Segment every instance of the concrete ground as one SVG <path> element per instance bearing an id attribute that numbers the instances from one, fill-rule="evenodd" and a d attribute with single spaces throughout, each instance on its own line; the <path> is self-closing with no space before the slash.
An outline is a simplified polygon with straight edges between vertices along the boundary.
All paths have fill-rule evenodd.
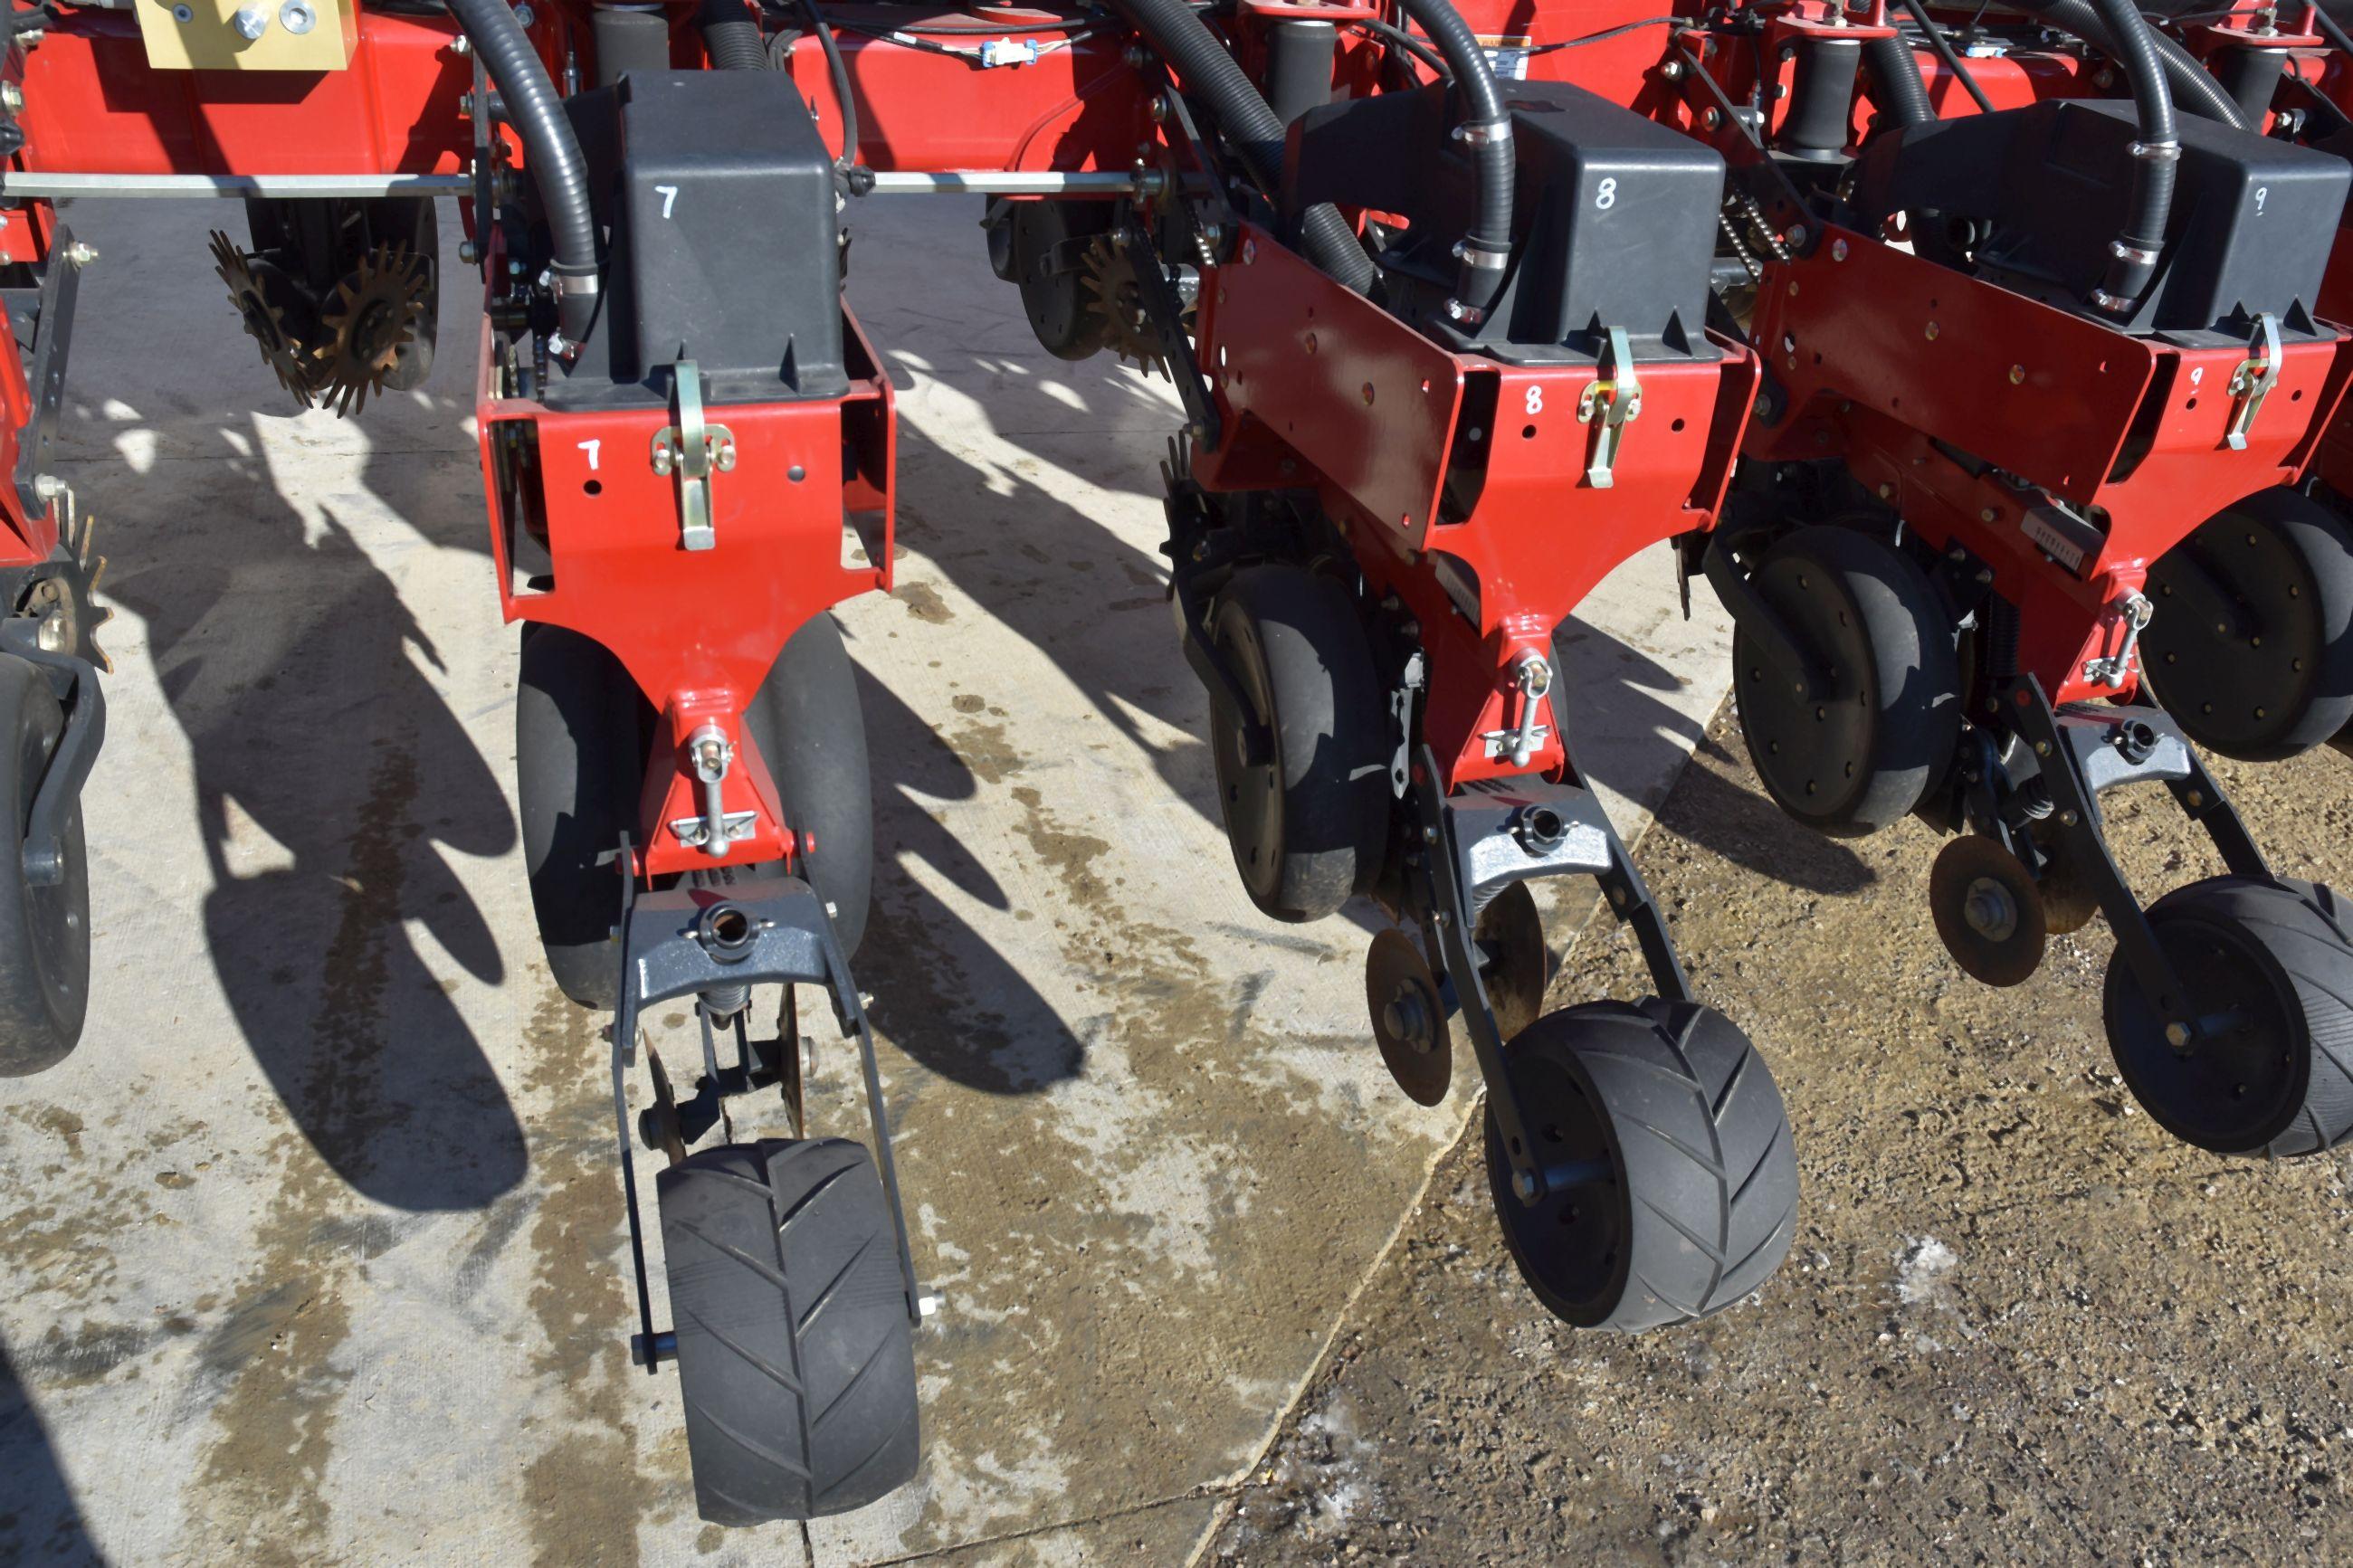
<path id="1" fill-rule="evenodd" d="M 629 1296 L 598 1020 L 564 1003 L 538 967 L 512 814 L 512 630 L 498 624 L 469 420 L 475 333 L 448 209 L 442 364 L 422 394 L 388 399 L 354 423 L 289 415 L 212 278 L 205 229 L 238 219 L 232 206 L 78 207 L 69 216 L 103 258 L 85 277 L 63 463 L 111 555 L 111 735 L 88 794 L 97 959 L 88 1037 L 69 1063 L 0 1093 L 0 1561 L 152 1563 L 1182 1561 L 1251 1474 L 1469 1111 L 1465 1096 L 1424 1112 L 1388 1088 L 1363 1020 L 1358 923 L 1277 928 L 1254 915 L 1232 878 L 1210 798 L 1201 694 L 1176 653 L 1163 598 L 1156 462 L 1177 414 L 1165 383 L 1043 356 L 986 265 L 973 204 L 860 206 L 851 291 L 903 390 L 898 595 L 844 606 L 874 757 L 881 867 L 860 980 L 872 992 L 921 1272 L 947 1305 L 918 1343 L 929 1456 L 918 1484 L 866 1511 L 815 1526 L 723 1533 L 695 1519 L 673 1384 L 628 1368 Z M 1613 577 L 1568 631 L 1584 752 L 1630 831 L 1663 795 L 1719 697 L 1725 626 L 1710 603 L 1686 625 L 1657 554 Z M 811 1093 L 820 1130 L 863 1131 L 844 1049 L 833 1048 Z"/>
<path id="2" fill-rule="evenodd" d="M 2275 1165 L 2205 1154 L 2172 1141 L 2137 1110 L 2114 1070 L 2098 1019 L 2110 945 L 2103 921 L 2052 943 L 2041 973 L 2006 992 L 1966 980 L 1936 942 L 1925 900 L 1936 837 L 1915 822 L 1843 844 L 1795 832 L 1765 799 L 1727 716 L 1666 803 L 1641 854 L 1701 993 L 1743 1023 L 1768 1057 L 1791 1111 L 1804 1192 L 1790 1260 L 1754 1300 L 1694 1328 L 1631 1339 L 1578 1335 L 1540 1311 L 1521 1288 L 1501 1245 L 1474 1141 L 1451 1152 L 1251 1483 L 1225 1500 L 1209 1563 L 1328 1563 L 2329 1564 L 2353 1560 L 2353 1151 Z M 2327 750 L 2274 768 L 2217 767 L 2278 871 L 2353 886 L 2347 757 Z M 2222 868 L 2160 790 L 2110 796 L 2112 839 L 2143 899 Z M 1641 971 L 1626 940 L 1593 930 L 1556 984 L 1559 1002 L 1639 988 Z"/>

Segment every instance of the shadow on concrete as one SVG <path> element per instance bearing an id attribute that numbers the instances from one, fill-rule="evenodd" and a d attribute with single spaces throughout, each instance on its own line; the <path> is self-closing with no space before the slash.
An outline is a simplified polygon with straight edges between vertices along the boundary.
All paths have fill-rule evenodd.
<path id="1" fill-rule="evenodd" d="M 444 668 L 442 655 L 388 577 L 327 505 L 316 539 L 274 486 L 251 423 L 220 429 L 220 496 L 139 497 L 144 479 L 110 481 L 109 510 L 174 510 L 181 525 L 151 531 L 107 583 L 111 595 L 146 619 L 156 676 L 192 750 L 200 822 L 213 881 L 204 910 L 207 950 L 244 1037 L 304 1135 L 342 1178 L 372 1201 L 411 1211 L 481 1208 L 520 1182 L 526 1165 L 522 1127 L 485 1054 L 409 927 L 413 924 L 477 981 L 498 983 L 506 970 L 488 924 L 438 851 L 496 857 L 514 846 L 517 830 L 502 790 L 472 741 L 414 661 Z M 359 485 L 441 543 L 480 541 L 479 517 L 448 518 L 447 492 L 429 489 L 432 462 L 368 457 Z"/>
<path id="2" fill-rule="evenodd" d="M 985 937 L 944 903 L 926 885 L 927 877 L 942 878 L 968 898 L 996 910 L 1010 909 L 1008 896 L 984 863 L 933 816 L 931 803 L 971 799 L 978 786 L 971 767 L 882 682 L 860 668 L 860 686 L 875 788 L 876 894 L 856 969 L 861 984 L 871 989 L 876 1025 L 891 1040 L 932 1071 L 965 1087 L 997 1094 L 1037 1092 L 1081 1072 L 1084 1048 L 1057 1011 Z"/>
<path id="3" fill-rule="evenodd" d="M 16 1371 L 5 1343 L 0 1343 L 0 1472 L 7 1479 L 0 1489 L 0 1563 L 103 1565 L 106 1560 L 88 1533 L 76 1498 L 49 1443 L 46 1427 Z"/>

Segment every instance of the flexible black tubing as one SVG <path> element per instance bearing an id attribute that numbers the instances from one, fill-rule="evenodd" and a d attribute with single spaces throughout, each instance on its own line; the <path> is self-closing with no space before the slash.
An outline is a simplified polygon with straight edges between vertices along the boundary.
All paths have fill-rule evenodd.
<path id="1" fill-rule="evenodd" d="M 843 152 L 834 162 L 837 169 L 846 174 L 857 165 L 860 139 L 860 128 L 853 89 L 835 33 L 814 0 L 800 0 L 801 7 L 818 39 L 831 78 L 843 132 Z"/>
<path id="2" fill-rule="evenodd" d="M 1943 29 L 1934 22 L 1922 0 L 1901 0 L 1904 8 L 1925 34 L 1931 47 L 1947 69 L 1963 87 L 1982 113 L 1993 113 L 1996 108 L 1967 66 L 1954 50 Z"/>
<path id="3" fill-rule="evenodd" d="M 2239 129 L 2247 129 L 2235 102 L 2197 59 L 2170 37 L 2151 31 L 2174 102 L 2179 108 Z M 2115 57 L 2114 35 L 2105 19 L 2087 0 L 2042 0 L 2032 7 L 2054 26 L 2081 37 L 2098 50 Z"/>
<path id="4" fill-rule="evenodd" d="M 2126 221 L 2111 245 L 2109 261 L 2099 284 L 2089 292 L 2088 302 L 2110 315 L 2129 315 L 2152 279 L 2169 214 L 2179 154 L 2174 110 L 2155 30 L 2143 18 L 2132 0 L 2021 0 L 2022 7 L 2105 49 L 2124 71 L 2135 107 L 2139 134 L 2133 149 L 2133 170 Z M 2105 32 L 2105 39 L 2085 27 L 2083 13 L 2088 11 Z"/>
<path id="5" fill-rule="evenodd" d="M 1401 8 L 1426 34 L 1450 65 L 1456 89 L 1465 100 L 1465 123 L 1461 129 L 1471 142 L 1477 180 L 1476 216 L 1464 237 L 1461 271 L 1456 291 L 1461 303 L 1483 315 L 1500 291 L 1510 247 L 1514 175 L 1511 122 L 1486 52 L 1451 0 L 1400 0 Z"/>
<path id="6" fill-rule="evenodd" d="M 763 37 L 745 0 L 701 0 L 695 21 L 714 68 L 732 70 L 763 70 L 770 68 Z"/>
<path id="7" fill-rule="evenodd" d="M 2141 135 L 2132 149 L 2134 163 L 2126 221 L 2112 246 L 2105 279 L 2089 297 L 2094 307 L 2120 315 L 2130 313 L 2151 281 L 2164 237 L 2179 167 L 2179 147 L 2175 112 L 2156 41 L 2157 32 L 2141 16 L 2134 0 L 2093 0 L 2115 36 L 2117 60 L 2130 87 Z"/>
<path id="8" fill-rule="evenodd" d="M 1222 43 L 1185 0 L 1113 0 L 1119 9 L 1158 53 L 1175 66 L 1181 79 L 1203 96 L 1229 136 L 1251 179 L 1270 195 L 1280 188 L 1286 128 Z M 1319 268 L 1356 292 L 1369 292 L 1378 273 L 1356 236 L 1334 205 L 1320 203 L 1303 215 L 1302 237 L 1306 254 Z"/>
<path id="9" fill-rule="evenodd" d="M 597 243 L 588 196 L 586 166 L 577 139 L 543 65 L 506 0 L 448 0 L 449 7 L 499 91 L 506 115 L 523 141 L 528 169 L 538 189 L 554 239 L 554 270 L 559 281 L 559 324 L 563 335 L 575 344 L 585 339 L 597 308 Z"/>
<path id="10" fill-rule="evenodd" d="M 1863 44 L 1863 59 L 1874 100 L 1900 126 L 1932 122 L 1936 118 L 1914 51 L 1901 37 L 1890 36 L 1870 38 Z"/>

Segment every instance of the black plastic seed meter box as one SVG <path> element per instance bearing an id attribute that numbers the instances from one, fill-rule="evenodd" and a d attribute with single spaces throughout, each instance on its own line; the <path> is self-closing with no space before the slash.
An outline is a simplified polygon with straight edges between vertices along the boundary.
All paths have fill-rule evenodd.
<path id="1" fill-rule="evenodd" d="M 704 400 L 712 404 L 837 396 L 846 390 L 835 185 L 830 156 L 789 75 L 751 71 L 628 72 L 602 111 L 575 112 L 594 172 L 609 171 L 601 181 L 609 224 L 605 310 L 583 362 L 557 395 L 565 404 L 669 395 L 669 367 L 682 357 L 694 361 L 705 377 Z M 608 378 L 609 392 L 600 397 L 593 384 Z"/>
<path id="2" fill-rule="evenodd" d="M 1467 145 L 1451 134 L 1459 114 L 1441 86 L 1342 102 L 1310 111 L 1293 124 L 1286 149 L 1284 211 L 1291 216 L 1326 200 L 1403 216 L 1412 226 L 1382 258 L 1393 307 L 1410 306 L 1421 331 L 1511 363 L 1558 363 L 1596 357 L 1611 328 L 1623 329 L 1637 360 L 1717 357 L 1703 334 L 1725 166 L 1716 152 L 1591 92 L 1561 83 L 1499 83 L 1512 121 L 1514 156 L 1514 252 L 1504 290 L 1483 324 L 1465 332 L 1441 314 L 1460 266 L 1451 252 L 1476 211 L 1476 180 Z"/>

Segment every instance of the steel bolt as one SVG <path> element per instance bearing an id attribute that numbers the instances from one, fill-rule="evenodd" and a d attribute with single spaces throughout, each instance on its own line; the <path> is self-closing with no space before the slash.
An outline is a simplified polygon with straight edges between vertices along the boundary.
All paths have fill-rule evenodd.
<path id="1" fill-rule="evenodd" d="M 1792 248 L 1801 248 L 1807 242 L 1810 233 L 1803 224 L 1792 226 L 1785 236 L 1785 243 Z"/>
<path id="2" fill-rule="evenodd" d="M 2186 1023 L 2176 1021 L 2168 1024 L 2165 1028 L 2165 1037 L 2168 1044 L 2178 1048 L 2187 1047 L 2192 1038 L 2190 1028 Z"/>
<path id="3" fill-rule="evenodd" d="M 1715 130 L 1721 122 L 1721 115 L 1715 108 L 1708 108 L 1703 114 L 1702 122 L 1704 129 Z"/>
<path id="4" fill-rule="evenodd" d="M 1847 257 L 1849 248 L 1846 241 L 1841 238 L 1833 241 L 1831 254 L 1834 261 L 1843 261 Z"/>
<path id="5" fill-rule="evenodd" d="M 2009 378 L 2011 384 L 2021 384 L 2024 381 L 2026 374 L 2022 365 L 2015 364 L 2010 368 Z"/>
<path id="6" fill-rule="evenodd" d="M 1932 321 L 1926 323 L 1925 329 L 1925 337 L 1932 342 L 1939 336 L 1939 326 L 1936 321 Z"/>
<path id="7" fill-rule="evenodd" d="M 1998 509 L 1989 506 L 1980 510 L 1980 521 L 1990 523 L 1998 521 L 2000 514 Z"/>
<path id="8" fill-rule="evenodd" d="M 172 13 L 175 21 L 183 25 L 190 24 L 194 18 L 194 12 L 190 5 L 184 4 L 173 5 Z"/>
<path id="9" fill-rule="evenodd" d="M 299 36 L 308 34 L 316 26 L 317 15 L 307 0 L 285 0 L 279 12 L 280 22 L 289 33 Z"/>
<path id="10" fill-rule="evenodd" d="M 1671 60 L 1664 63 L 1661 68 L 1662 77 L 1668 81 L 1679 80 L 1684 73 L 1684 67 L 1680 60 Z"/>
<path id="11" fill-rule="evenodd" d="M 2033 743 L 2033 751 L 2038 757 L 2046 757 L 2050 755 L 2052 749 L 2048 742 L 2038 741 Z"/>
<path id="12" fill-rule="evenodd" d="M 14 82 L 0 82 L 0 108 L 12 116 L 21 113 L 24 101 L 20 88 Z"/>
<path id="13" fill-rule="evenodd" d="M 478 260 L 479 253 L 477 246 L 470 240 L 462 240 L 459 245 L 459 253 L 461 263 L 473 264 Z"/>
<path id="14" fill-rule="evenodd" d="M 240 7 L 232 16 L 232 25 L 238 35 L 248 42 L 258 41 L 267 30 L 269 24 L 269 13 L 259 5 L 248 5 Z"/>
<path id="15" fill-rule="evenodd" d="M 1514 1173 L 1514 1191 L 1523 1202 L 1533 1203 L 1540 1196 L 1540 1189 L 1536 1177 L 1531 1173 Z"/>
<path id="16" fill-rule="evenodd" d="M 69 266 L 78 270 L 95 263 L 100 258 L 99 251 L 92 246 L 85 242 L 76 241 L 69 246 L 62 254 L 62 258 Z"/>

